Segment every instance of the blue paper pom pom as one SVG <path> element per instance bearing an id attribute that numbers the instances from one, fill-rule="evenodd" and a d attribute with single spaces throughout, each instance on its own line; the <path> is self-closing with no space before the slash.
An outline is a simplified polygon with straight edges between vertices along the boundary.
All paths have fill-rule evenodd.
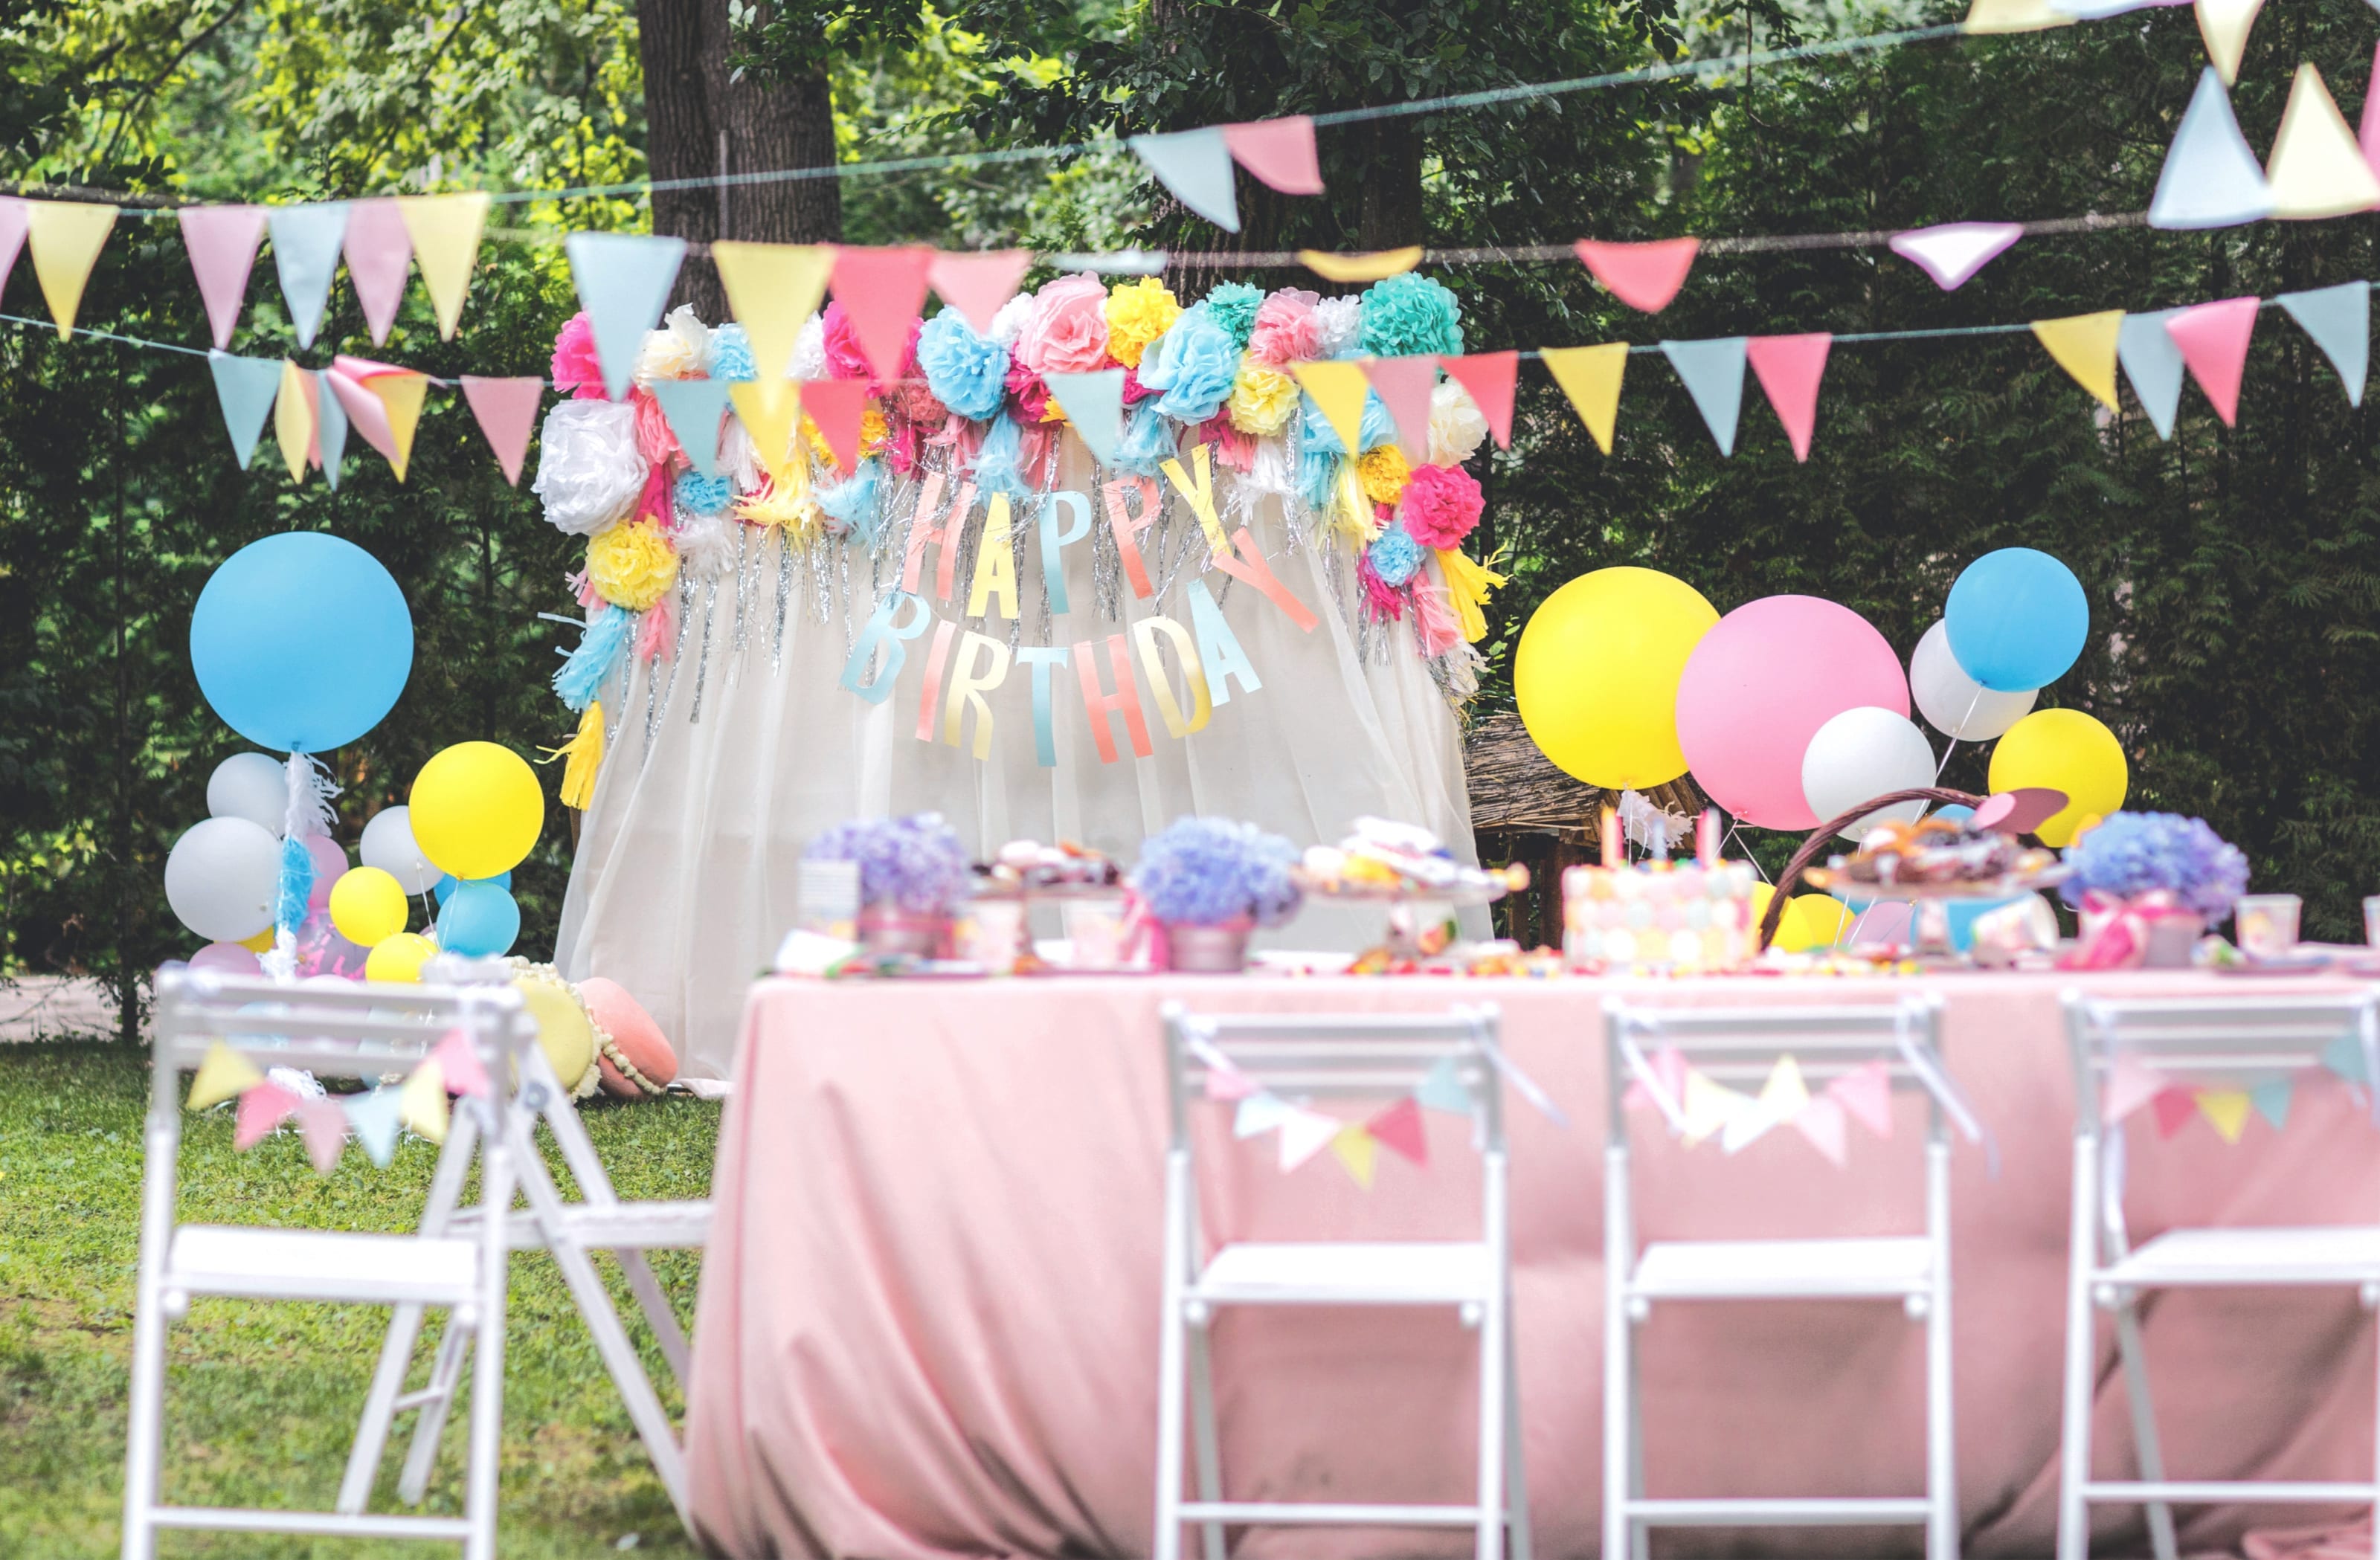
<path id="1" fill-rule="evenodd" d="M 917 340 L 917 357 L 932 394 L 952 411 L 973 421 L 991 417 L 1000 409 L 1011 360 L 1006 346 L 979 335 L 956 309 L 947 308 L 924 324 Z"/>
<path id="2" fill-rule="evenodd" d="M 706 360 L 706 372 L 713 381 L 747 381 L 757 379 L 756 364 L 747 334 L 741 324 L 731 321 L 718 326 L 710 334 Z"/>
<path id="3" fill-rule="evenodd" d="M 1375 284 L 1361 296 L 1362 348 L 1375 356 L 1461 355 L 1464 347 L 1460 308 L 1454 295 L 1440 284 L 1410 271 Z"/>
<path id="4" fill-rule="evenodd" d="M 1127 471 L 1152 477 L 1159 475 L 1164 463 L 1178 456 L 1178 430 L 1147 403 L 1130 413 L 1112 464 Z"/>
<path id="5" fill-rule="evenodd" d="M 1159 413 L 1178 422 L 1196 423 L 1210 419 L 1229 396 L 1237 376 L 1241 351 L 1230 332 L 1203 303 L 1185 311 L 1148 350 L 1138 371 L 1142 385 L 1163 393 L 1153 402 Z"/>
<path id="6" fill-rule="evenodd" d="M 987 496 L 995 492 L 1005 492 L 1014 497 L 1027 496 L 1031 490 L 1021 471 L 1021 433 L 1014 420 L 1004 414 L 993 420 L 979 447 L 970 473 L 978 490 Z"/>
<path id="7" fill-rule="evenodd" d="M 700 514 L 717 514 L 725 510 L 733 496 L 732 481 L 726 476 L 707 477 L 690 470 L 677 477 L 674 490 L 677 503 L 691 513 Z"/>
<path id="8" fill-rule="evenodd" d="M 873 545 L 878 516 L 877 496 L 882 475 L 882 462 L 874 459 L 863 460 L 852 477 L 832 488 L 817 491 L 816 502 L 839 532 L 845 532 L 864 545 Z"/>
<path id="9" fill-rule="evenodd" d="M 1383 583 L 1392 587 L 1400 587 L 1406 584 L 1421 567 L 1425 551 L 1399 524 L 1392 524 L 1370 543 L 1368 558 L 1374 572 Z"/>

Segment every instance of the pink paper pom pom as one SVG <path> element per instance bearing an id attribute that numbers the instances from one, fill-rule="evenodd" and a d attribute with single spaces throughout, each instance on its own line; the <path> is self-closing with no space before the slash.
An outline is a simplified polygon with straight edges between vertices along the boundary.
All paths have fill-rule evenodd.
<path id="1" fill-rule="evenodd" d="M 1302 289 L 1287 288 L 1271 293 L 1257 308 L 1246 350 L 1249 357 L 1269 368 L 1279 369 L 1292 362 L 1311 360 L 1321 357 L 1319 329 L 1315 311 L 1320 296 Z"/>
<path id="2" fill-rule="evenodd" d="M 1459 547 L 1476 526 L 1484 511 L 1484 495 L 1476 480 L 1463 468 L 1423 465 L 1411 469 L 1398 511 L 1408 534 L 1419 544 L 1436 550 Z"/>
<path id="3" fill-rule="evenodd" d="M 635 410 L 635 431 L 638 452 L 650 466 L 670 473 L 691 467 L 690 458 L 685 453 L 656 398 L 648 390 L 633 390 L 630 400 Z"/>
<path id="4" fill-rule="evenodd" d="M 1021 426 L 1028 427 L 1039 424 L 1046 416 L 1049 403 L 1049 392 L 1045 381 L 1039 373 L 1016 361 L 1013 362 L 1006 378 L 1006 390 L 1011 411 Z"/>
<path id="5" fill-rule="evenodd" d="M 605 393 L 589 315 L 583 309 L 567 321 L 556 337 L 551 366 L 552 379 L 557 388 L 582 399 L 603 399 Z"/>
<path id="6" fill-rule="evenodd" d="M 870 394 L 880 393 L 887 387 L 877 379 L 853 324 L 839 300 L 829 302 L 821 320 L 823 346 L 828 371 L 832 378 L 866 380 Z M 917 364 L 917 342 L 923 320 L 912 320 L 905 350 L 901 373 L 903 381 L 918 377 Z"/>

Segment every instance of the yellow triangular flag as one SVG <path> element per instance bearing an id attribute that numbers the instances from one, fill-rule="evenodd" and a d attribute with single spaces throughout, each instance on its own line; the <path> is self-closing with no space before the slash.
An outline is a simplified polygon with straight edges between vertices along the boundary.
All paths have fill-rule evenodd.
<path id="1" fill-rule="evenodd" d="M 404 481 L 428 382 L 426 375 L 408 370 L 395 373 L 375 374 L 364 381 L 364 386 L 377 396 L 384 407 L 396 453 L 390 466 L 397 481 Z"/>
<path id="2" fill-rule="evenodd" d="M 116 218 L 117 209 L 111 205 L 30 200 L 24 202 L 27 238 L 37 279 L 62 339 L 70 335 L 86 283 Z"/>
<path id="3" fill-rule="evenodd" d="M 1331 1142 L 1332 1152 L 1360 1188 L 1370 1191 L 1375 1178 L 1378 1148 L 1378 1142 L 1362 1123 L 1349 1123 L 1341 1130 Z"/>
<path id="4" fill-rule="evenodd" d="M 2226 88 L 2234 86 L 2249 35 L 2265 0 L 2194 0 L 2194 11 L 2207 55 Z"/>
<path id="5" fill-rule="evenodd" d="M 425 286 L 433 304 L 442 339 L 452 339 L 457 329 L 491 202 L 487 192 L 472 192 L 399 198 L 399 210 Z"/>
<path id="6" fill-rule="evenodd" d="M 1758 1107 L 1764 1115 L 1778 1123 L 1789 1122 L 1808 1105 L 1811 1096 L 1804 1078 L 1794 1058 L 1789 1054 L 1779 1057 L 1759 1095 Z"/>
<path id="7" fill-rule="evenodd" d="M 421 1062 L 406 1080 L 399 1095 L 398 1120 L 430 1142 L 443 1143 L 449 1124 L 449 1110 L 443 1070 L 438 1062 L 433 1059 Z"/>
<path id="8" fill-rule="evenodd" d="M 186 1105 L 188 1109 L 200 1110 L 234 1098 L 265 1081 L 263 1073 L 243 1056 L 220 1040 L 213 1042 L 194 1078 Z"/>
<path id="9" fill-rule="evenodd" d="M 2031 329 L 2055 360 L 2112 412 L 2119 411 L 2117 386 L 2118 340 L 2124 315 L 2123 310 L 2106 310 L 2089 314 L 2031 322 Z"/>
<path id="10" fill-rule="evenodd" d="M 310 376 L 285 357 L 273 413 L 276 441 L 293 481 L 302 483 L 307 467 L 309 448 L 314 434 L 316 412 L 313 403 L 314 387 Z"/>
<path id="11" fill-rule="evenodd" d="M 2237 1143 L 2241 1138 L 2252 1107 L 2252 1095 L 2243 1090 L 2198 1090 L 2195 1099 L 2198 1110 L 2227 1143 Z"/>
<path id="12" fill-rule="evenodd" d="M 774 380 L 789 371 L 791 357 L 805 320 L 820 305 L 835 262 L 832 247 L 722 241 L 712 244 L 710 251 L 735 319 L 744 326 L 751 345 L 757 373 L 761 381 Z"/>
<path id="13" fill-rule="evenodd" d="M 1370 283 L 1410 271 L 1422 260 L 1424 250 L 1419 245 L 1381 251 L 1342 254 L 1307 249 L 1297 251 L 1298 259 L 1304 265 L 1327 280 L 1340 284 Z"/>
<path id="14" fill-rule="evenodd" d="M 1540 356 L 1606 456 L 1611 452 L 1616 425 L 1616 415 L 1629 348 L 1626 344 L 1606 344 L 1587 346 L 1543 348 Z"/>
<path id="15" fill-rule="evenodd" d="M 794 436 L 799 419 L 799 381 L 783 379 L 763 379 L 732 383 L 729 389 L 730 398 L 751 442 L 757 457 L 777 485 L 783 486 L 786 468 L 792 465 Z"/>
<path id="16" fill-rule="evenodd" d="M 1362 419 L 1370 382 L 1362 367 L 1353 362 L 1319 361 L 1293 364 L 1293 371 L 1305 393 L 1311 396 L 1337 435 L 1351 460 L 1360 453 Z"/>
<path id="17" fill-rule="evenodd" d="M 1696 1069 L 1687 1070 L 1682 1105 L 1682 1137 L 1689 1147 L 1699 1143 L 1721 1130 L 1741 1112 L 1751 1108 L 1751 1102 L 1739 1093 L 1717 1082 Z"/>
<path id="18" fill-rule="evenodd" d="M 2309 63 L 2300 64 L 2266 168 L 2274 217 L 2313 219 L 2335 217 L 2380 207 L 2380 184 L 2316 69 Z"/>
<path id="19" fill-rule="evenodd" d="M 2073 25 L 2078 17 L 2053 8 L 2046 0 L 1973 0 L 1970 11 L 1961 25 L 1961 31 L 1971 34 L 2004 34 L 2046 30 Z"/>

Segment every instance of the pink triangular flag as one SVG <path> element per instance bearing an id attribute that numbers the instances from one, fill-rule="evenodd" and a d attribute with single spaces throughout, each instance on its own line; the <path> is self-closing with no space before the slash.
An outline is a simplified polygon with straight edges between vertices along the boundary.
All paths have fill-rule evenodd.
<path id="1" fill-rule="evenodd" d="M 1371 387 L 1389 410 L 1400 441 L 1412 464 L 1420 465 L 1427 459 L 1430 403 L 1438 373 L 1437 360 L 1431 357 L 1366 358 L 1362 364 Z"/>
<path id="2" fill-rule="evenodd" d="M 1274 190 L 1292 195 L 1319 195 L 1325 191 L 1317 155 L 1313 119 L 1302 115 L 1269 120 L 1223 125 L 1224 144 L 1233 158 L 1253 175 Z"/>
<path id="3" fill-rule="evenodd" d="M 2120 1121 L 2147 1104 L 2168 1085 L 2165 1074 L 2129 1055 L 2117 1056 L 2107 1081 L 2101 1113 L 2103 1123 L 2113 1124 Z"/>
<path id="4" fill-rule="evenodd" d="M 990 335 L 996 312 L 1014 296 L 1033 259 L 1030 250 L 1012 249 L 967 253 L 935 253 L 928 272 L 932 290 L 965 318 L 980 335 Z"/>
<path id="5" fill-rule="evenodd" d="M 1956 290 L 2020 238 L 2024 229 L 2017 224 L 1967 223 L 1948 224 L 1896 234 L 1888 240 L 1890 248 L 1924 270 L 1944 291 Z"/>
<path id="6" fill-rule="evenodd" d="M 1294 1170 L 1312 1158 L 1337 1137 L 1344 1124 L 1327 1114 L 1298 1109 L 1279 1128 L 1279 1167 L 1284 1171 Z"/>
<path id="7" fill-rule="evenodd" d="M 2151 1103 L 2160 1138 L 2169 1139 L 2175 1135 L 2197 1115 L 2197 1103 L 2192 1092 L 2183 1087 L 2170 1086 L 2159 1091 Z"/>
<path id="8" fill-rule="evenodd" d="M 176 213 L 210 321 L 213 345 L 217 350 L 226 349 L 237 323 L 253 262 L 266 225 L 266 212 L 250 205 L 182 207 Z"/>
<path id="9" fill-rule="evenodd" d="M 1408 1095 L 1383 1108 L 1365 1123 L 1366 1130 L 1380 1143 L 1416 1166 L 1426 1166 L 1427 1162 L 1426 1129 L 1420 1105 L 1416 1099 Z"/>
<path id="10" fill-rule="evenodd" d="M 299 1106 L 298 1095 L 276 1084 L 266 1082 L 251 1087 L 239 1096 L 236 1118 L 234 1145 L 237 1150 L 247 1150 L 268 1135 Z"/>
<path id="11" fill-rule="evenodd" d="M 398 201 L 391 198 L 350 202 L 342 248 L 349 276 L 374 345 L 384 344 L 402 301 L 413 246 Z"/>
<path id="12" fill-rule="evenodd" d="M 802 381 L 800 391 L 800 411 L 815 424 L 838 465 L 844 473 L 855 472 L 868 387 L 862 381 L 853 380 Z"/>
<path id="13" fill-rule="evenodd" d="M 2373 166 L 2375 174 L 2380 174 L 2380 93 L 2372 89 L 2380 86 L 2380 44 L 2376 44 L 2373 67 L 2362 109 L 2359 130 L 2359 142 L 2366 162 Z M 0 239 L 0 249 L 6 249 L 5 239 Z M 0 276 L 5 276 L 5 266 L 0 266 Z"/>
<path id="14" fill-rule="evenodd" d="M 887 384 L 899 380 L 912 324 L 917 320 L 926 296 L 935 250 L 921 247 L 885 248 L 838 247 L 830 283 L 834 297 L 843 305 L 877 381 Z"/>
<path id="15" fill-rule="evenodd" d="M 1248 1098 L 1260 1091 L 1255 1081 L 1236 1068 L 1209 1064 L 1205 1075 L 1204 1093 L 1210 1101 L 1234 1102 Z"/>
<path id="16" fill-rule="evenodd" d="M 489 1080 L 485 1069 L 465 1033 L 457 1029 L 448 1031 L 430 1053 L 431 1059 L 437 1063 L 448 1094 L 480 1097 L 489 1092 Z"/>
<path id="17" fill-rule="evenodd" d="M 1657 1082 L 1665 1094 L 1670 1112 L 1682 1108 L 1688 1067 L 1682 1053 L 1674 1046 L 1664 1046 L 1648 1058 L 1648 1065 Z M 1641 1077 L 1633 1080 L 1623 1096 L 1623 1108 L 1658 1108 L 1661 1103 L 1656 1100 Z"/>
<path id="18" fill-rule="evenodd" d="M 2241 379 L 2249 345 L 2260 306 L 2260 299 L 2249 296 L 2188 307 L 2166 317 L 2165 329 L 2180 348 L 2183 360 L 2227 427 L 2235 424 Z"/>
<path id="19" fill-rule="evenodd" d="M 1698 251 L 1699 239 L 1684 237 L 1645 243 L 1613 243 L 1581 239 L 1574 244 L 1574 252 L 1597 281 L 1622 302 L 1643 312 L 1655 313 L 1666 308 L 1682 287 Z"/>
<path id="20" fill-rule="evenodd" d="M 542 377 L 489 378 L 465 375 L 460 378 L 464 393 L 482 431 L 496 454 L 509 484 L 517 483 L 545 385 Z"/>
<path id="21" fill-rule="evenodd" d="M 297 1106 L 296 1114 L 310 1159 L 319 1175 L 330 1175 L 336 1167 L 347 1136 L 347 1115 L 339 1101 L 327 1097 L 305 1100 Z"/>
<path id="22" fill-rule="evenodd" d="M 1807 460 L 1814 429 L 1818 391 L 1832 337 L 1827 332 L 1803 334 L 1751 337 L 1746 344 L 1746 358 L 1788 434 L 1798 461 Z"/>
<path id="23" fill-rule="evenodd" d="M 1892 1136 L 1891 1087 L 1888 1069 L 1883 1059 L 1873 1060 L 1832 1081 L 1822 1096 L 1831 1098 L 1880 1139 Z"/>
<path id="24" fill-rule="evenodd" d="M 25 201 L 18 198 L 0 196 L 0 292 L 5 292 L 6 284 L 28 234 L 30 219 Z"/>
<path id="25" fill-rule="evenodd" d="M 327 385 L 338 402 L 354 431 L 394 465 L 400 457 L 385 405 L 378 395 L 364 388 L 362 381 L 339 367 L 353 361 L 343 357 L 335 360 L 334 369 L 322 371 L 322 382 Z"/>
<path id="26" fill-rule="evenodd" d="M 1847 1156 L 1847 1119 L 1844 1107 L 1840 1100 L 1823 1094 L 1812 1097 L 1791 1119 L 1793 1125 L 1823 1155 L 1839 1167 L 1846 1164 Z"/>
<path id="27" fill-rule="evenodd" d="M 1517 349 L 1439 358 L 1440 366 L 1465 389 L 1489 426 L 1490 431 L 1499 448 L 1509 448 L 1519 355 Z"/>

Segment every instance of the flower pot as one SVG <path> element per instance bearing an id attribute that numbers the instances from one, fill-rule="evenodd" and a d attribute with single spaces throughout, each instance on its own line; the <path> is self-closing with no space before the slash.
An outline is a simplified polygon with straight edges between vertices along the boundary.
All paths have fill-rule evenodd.
<path id="1" fill-rule="evenodd" d="M 2170 912 L 2147 920 L 2143 968 L 2192 968 L 2195 949 L 2204 934 L 2205 923 L 2203 916 L 2182 912 Z"/>
<path id="2" fill-rule="evenodd" d="M 933 914 L 917 914 L 882 908 L 870 908 L 860 913 L 856 925 L 857 939 L 865 952 L 879 957 L 907 954 L 921 958 L 933 958 L 942 942 L 948 918 Z"/>
<path id="3" fill-rule="evenodd" d="M 1250 919 L 1244 917 L 1217 925 L 1168 925 L 1165 928 L 1170 969 L 1178 973 L 1240 973 L 1246 969 L 1248 942 L 1254 925 Z"/>

